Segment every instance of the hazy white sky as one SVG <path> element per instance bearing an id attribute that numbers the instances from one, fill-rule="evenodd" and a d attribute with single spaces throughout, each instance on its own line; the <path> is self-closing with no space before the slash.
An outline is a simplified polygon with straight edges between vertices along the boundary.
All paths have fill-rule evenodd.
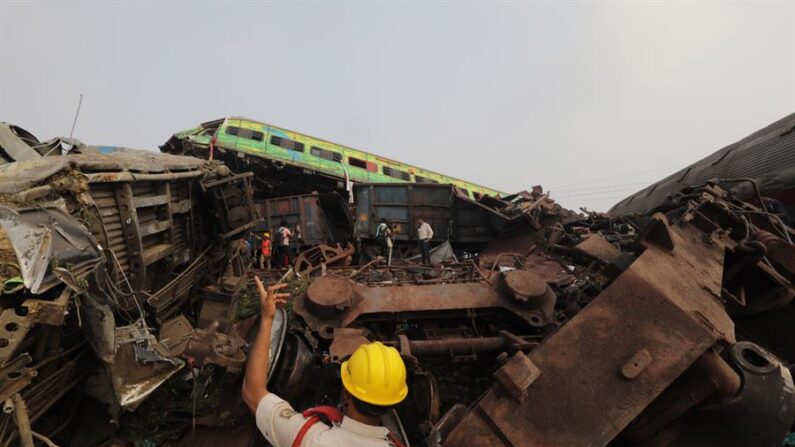
<path id="1" fill-rule="evenodd" d="M 795 2 L 503 2 L 389 2 L 179 3 L 141 2 L 0 2 L 0 120 L 15 123 L 43 138 L 68 134 L 79 94 L 86 96 L 74 136 L 88 143 L 155 149 L 175 132 L 221 116 L 244 115 L 511 192 L 542 183 L 564 206 L 604 210 L 626 195 L 795 110 Z"/>

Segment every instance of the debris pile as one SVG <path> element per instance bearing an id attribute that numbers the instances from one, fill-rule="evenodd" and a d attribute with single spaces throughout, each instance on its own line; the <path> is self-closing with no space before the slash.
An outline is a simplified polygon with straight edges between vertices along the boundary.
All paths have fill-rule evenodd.
<path id="1" fill-rule="evenodd" d="M 245 340 L 234 332 L 234 303 L 245 285 L 247 267 L 236 239 L 258 222 L 252 200 L 249 174 L 234 174 L 222 164 L 192 158 L 119 148 L 89 147 L 72 140 L 69 155 L 61 155 L 60 141 L 47 145 L 59 151 L 46 157 L 31 151 L 25 159 L 0 166 L 0 281 L 3 287 L 0 320 L 0 363 L 5 373 L 0 380 L 0 401 L 10 402 L 0 420 L 0 445 L 26 441 L 38 433 L 58 439 L 65 445 L 95 445 L 117 429 L 151 394 L 187 370 L 241 372 L 245 361 Z M 91 414 L 90 398 L 105 413 Z M 13 422 L 21 418 L 28 420 L 24 425 Z M 75 429 L 93 423 L 89 430 Z"/>
<path id="2" fill-rule="evenodd" d="M 46 156 L 35 150 L 39 141 L 7 126 L 0 148 L 27 157 L 0 165 L 0 369 L 0 399 L 5 403 L 0 420 L 0 447 L 45 441 L 63 445 L 249 445 L 262 441 L 240 397 L 241 374 L 258 320 L 258 300 L 251 280 L 255 273 L 270 283 L 287 282 L 292 298 L 277 314 L 272 328 L 269 388 L 298 408 L 338 404 L 340 394 L 339 365 L 361 344 L 376 340 L 399 350 L 408 368 L 409 397 L 383 422 L 408 445 L 421 446 L 652 446 L 778 446 L 795 423 L 795 388 L 789 366 L 794 361 L 795 273 L 793 231 L 778 218 L 711 182 L 691 188 L 663 212 L 645 216 L 623 217 L 561 208 L 539 187 L 515 195 L 473 197 L 452 184 L 358 183 L 347 191 L 308 193 L 281 184 L 278 198 L 242 164 L 118 148 L 86 146 L 74 140 L 50 140 Z M 285 268 L 259 269 L 254 254 L 258 235 L 287 219 L 300 236 L 296 264 Z M 411 261 L 417 250 L 415 220 L 420 216 L 434 227 L 432 266 Z M 395 232 L 394 259 L 382 258 L 376 226 L 387 218 Z"/>

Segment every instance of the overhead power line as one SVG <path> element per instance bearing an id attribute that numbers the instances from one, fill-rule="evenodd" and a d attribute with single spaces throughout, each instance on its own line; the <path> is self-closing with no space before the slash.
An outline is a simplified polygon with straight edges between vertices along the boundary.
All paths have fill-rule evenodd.
<path id="1" fill-rule="evenodd" d="M 548 190 L 554 193 L 557 192 L 561 194 L 573 193 L 583 191 L 587 191 L 604 189 L 609 188 L 623 188 L 625 187 L 630 188 L 634 188 L 649 185 L 652 181 L 646 181 L 642 182 L 631 183 L 615 184 L 607 184 L 599 185 L 597 184 L 581 186 L 580 187 L 564 189 L 558 188 L 549 188 Z"/>
<path id="2" fill-rule="evenodd" d="M 546 187 L 546 189 L 552 190 L 553 189 L 558 189 L 558 190 L 574 186 L 587 184 L 591 184 L 602 181 L 633 177 L 643 175 L 665 171 L 682 169 L 681 165 L 677 166 L 673 166 L 658 168 L 646 171 L 600 178 L 581 181 L 579 182 L 558 185 Z"/>
<path id="3" fill-rule="evenodd" d="M 554 197 L 572 197 L 585 196 L 602 195 L 606 193 L 616 193 L 620 192 L 629 193 L 635 191 L 639 186 L 622 186 L 620 187 L 616 187 L 597 189 L 590 190 L 584 191 L 576 191 L 560 193 L 556 193 L 554 190 L 550 190 L 551 195 L 554 199 Z"/>

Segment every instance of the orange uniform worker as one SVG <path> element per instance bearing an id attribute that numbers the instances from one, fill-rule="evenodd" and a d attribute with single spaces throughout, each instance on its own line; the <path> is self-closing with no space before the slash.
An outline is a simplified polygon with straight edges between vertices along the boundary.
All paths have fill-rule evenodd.
<path id="1" fill-rule="evenodd" d="M 269 232 L 264 232 L 261 247 L 261 255 L 259 265 L 260 269 L 265 269 L 266 264 L 269 271 L 271 268 L 271 236 Z"/>

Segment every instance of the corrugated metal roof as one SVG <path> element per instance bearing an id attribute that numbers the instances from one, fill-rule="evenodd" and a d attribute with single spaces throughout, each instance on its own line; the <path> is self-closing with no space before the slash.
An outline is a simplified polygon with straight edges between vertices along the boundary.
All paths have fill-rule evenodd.
<path id="1" fill-rule="evenodd" d="M 610 215 L 641 214 L 648 214 L 661 205 L 668 195 L 687 187 L 697 186 L 712 178 L 728 179 L 751 178 L 758 183 L 763 194 L 789 189 L 795 187 L 795 112 L 755 132 L 742 140 L 727 146 L 689 166 L 635 193 L 617 203 L 609 211 Z"/>

